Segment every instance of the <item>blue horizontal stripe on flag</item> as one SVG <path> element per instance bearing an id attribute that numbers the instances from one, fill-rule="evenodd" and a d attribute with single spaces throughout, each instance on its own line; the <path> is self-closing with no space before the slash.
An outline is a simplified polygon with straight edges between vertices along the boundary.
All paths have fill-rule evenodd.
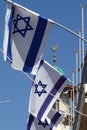
<path id="1" fill-rule="evenodd" d="M 57 92 L 58 92 L 58 91 L 61 88 L 62 85 L 66 81 L 66 78 L 62 75 L 53 88 L 50 93 L 52 93 L 48 95 L 48 96 L 44 102 L 39 112 L 38 112 L 38 115 L 37 115 L 38 119 L 40 119 L 40 121 L 46 109 L 47 109 L 49 103 L 52 101 L 53 98 L 53 99 Z M 52 95 L 51 95 L 52 94 Z"/>
<path id="2" fill-rule="evenodd" d="M 23 71 L 28 72 L 32 70 L 32 68 L 34 65 L 38 52 L 41 45 L 41 44 L 44 34 L 47 24 L 47 20 L 43 18 L 39 17 L 39 19 L 36 29 L 33 39 L 33 41 L 32 42 L 27 56 L 23 70 Z"/>
<path id="3" fill-rule="evenodd" d="M 11 39 L 11 35 L 12 23 L 13 18 L 14 14 L 14 8 L 12 6 L 10 17 L 8 23 L 9 32 L 8 45 L 7 52 L 7 56 L 12 60 L 11 45 L 10 41 Z M 8 57 L 7 60 L 9 60 Z"/>

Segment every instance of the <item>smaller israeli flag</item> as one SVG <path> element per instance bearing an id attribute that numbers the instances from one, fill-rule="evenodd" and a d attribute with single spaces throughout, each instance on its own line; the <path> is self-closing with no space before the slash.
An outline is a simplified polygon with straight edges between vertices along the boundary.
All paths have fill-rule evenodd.
<path id="1" fill-rule="evenodd" d="M 45 61 L 41 60 L 40 66 L 35 77 L 35 79 L 33 85 L 31 89 L 30 95 L 29 108 L 29 113 L 30 113 L 35 117 L 42 121 L 43 122 L 47 116 L 53 105 L 58 98 L 61 93 L 69 81 L 66 77 L 61 74 L 49 64 Z"/>
<path id="2" fill-rule="evenodd" d="M 49 125 L 47 121 L 46 119 L 44 122 L 42 122 L 36 118 L 32 115 L 30 114 L 27 126 L 27 130 L 52 130 Z"/>
<path id="3" fill-rule="evenodd" d="M 52 107 L 48 114 L 46 118 L 51 129 L 54 130 L 55 130 L 60 122 L 63 118 L 64 117 L 60 114 L 62 113 L 60 113 L 53 108 Z"/>
<path id="4" fill-rule="evenodd" d="M 18 70 L 22 70 L 26 72 L 32 72 L 32 74 L 36 74 L 36 72 L 38 68 L 40 59 L 41 59 L 43 51 L 44 51 L 45 44 L 49 33 L 52 26 L 52 21 L 50 20 L 48 20 L 42 17 L 38 14 L 19 5 L 18 4 L 7 1 L 7 7 L 5 21 L 5 28 L 3 46 L 4 55 L 4 59 L 5 61 L 7 59 L 7 55 L 12 61 L 12 66 L 13 68 Z"/>
<path id="5" fill-rule="evenodd" d="M 45 120 L 46 121 L 42 122 L 36 118 L 32 115 L 30 114 L 27 126 L 27 130 L 56 130 L 57 127 L 60 122 L 63 118 L 63 116 L 54 109 L 52 108 Z"/>

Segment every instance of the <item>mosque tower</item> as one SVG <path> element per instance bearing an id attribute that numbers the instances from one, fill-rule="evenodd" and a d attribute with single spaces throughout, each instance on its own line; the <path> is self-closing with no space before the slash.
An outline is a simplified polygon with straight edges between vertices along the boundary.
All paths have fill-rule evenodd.
<path id="1" fill-rule="evenodd" d="M 54 105 L 53 108 L 54 106 L 54 110 L 55 109 L 62 114 L 64 118 L 63 119 L 60 123 L 59 125 L 58 123 L 57 130 L 72 130 L 72 127 L 74 123 L 74 114 L 75 114 L 72 108 L 75 106 L 75 102 L 74 102 L 76 95 L 76 90 L 74 86 L 74 90 L 72 85 L 67 85 L 61 94 L 60 97 L 61 100 L 57 99 L 57 100 Z M 56 52 L 58 48 L 58 45 L 52 46 L 51 44 L 51 49 L 53 53 L 53 57 L 52 62 L 53 60 L 54 67 L 56 70 L 64 75 L 65 74 L 63 70 L 56 65 L 56 60 L 57 62 L 56 56 Z M 69 107 L 70 105 L 71 107 L 71 108 Z"/>

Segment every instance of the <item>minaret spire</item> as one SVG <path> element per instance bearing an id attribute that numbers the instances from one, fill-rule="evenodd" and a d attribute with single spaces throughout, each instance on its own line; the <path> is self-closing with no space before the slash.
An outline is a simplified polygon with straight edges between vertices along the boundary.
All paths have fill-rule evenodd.
<path id="1" fill-rule="evenodd" d="M 58 45 L 53 45 L 55 46 L 51 45 L 51 48 L 53 52 L 53 62 L 55 67 L 56 63 L 56 51 L 58 47 Z"/>

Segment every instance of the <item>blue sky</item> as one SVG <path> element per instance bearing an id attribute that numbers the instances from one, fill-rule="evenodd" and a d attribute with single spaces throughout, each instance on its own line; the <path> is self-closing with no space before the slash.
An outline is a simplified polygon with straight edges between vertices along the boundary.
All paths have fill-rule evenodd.
<path id="1" fill-rule="evenodd" d="M 28 112 L 29 94 L 32 82 L 31 80 L 30 80 L 26 77 L 21 72 L 13 70 L 8 62 L 4 62 L 2 53 L 0 53 L 0 130 L 26 130 L 27 120 L 28 116 Z M 61 24 L 78 33 L 78 29 L 81 29 L 81 11 L 80 4 L 87 4 L 87 0 L 65 0 L 67 1 L 61 0 L 42 0 L 44 1 L 38 0 L 14 0 L 14 2 L 16 2 L 27 8 L 32 10 L 40 14 L 40 15 L 53 20 Z M 66 77 L 70 78 L 71 80 L 71 72 L 73 68 L 75 71 L 75 50 L 78 50 L 78 45 L 79 39 L 74 36 L 68 32 L 54 25 L 51 31 L 47 41 L 43 56 L 43 58 L 51 64 L 53 65 L 52 58 L 53 54 L 51 48 L 50 50 L 50 45 L 58 45 L 58 49 L 56 53 L 57 57 L 57 61 L 56 65 L 58 65 L 65 73 Z M 5 19 L 4 21 L 6 9 L 6 3 L 4 0 L 0 0 L 0 47 L 2 50 L 3 46 L 4 25 Z M 85 8 L 85 28 L 87 31 L 87 17 L 86 19 L 87 13 L 87 8 Z M 87 40 L 87 32 L 85 32 L 85 37 Z M 7 100 L 11 101 L 7 104 L 6 102 Z M 86 43 L 85 45 L 85 50 L 86 48 Z M 2 104 L 1 100 L 2 101 L 4 102 Z"/>

